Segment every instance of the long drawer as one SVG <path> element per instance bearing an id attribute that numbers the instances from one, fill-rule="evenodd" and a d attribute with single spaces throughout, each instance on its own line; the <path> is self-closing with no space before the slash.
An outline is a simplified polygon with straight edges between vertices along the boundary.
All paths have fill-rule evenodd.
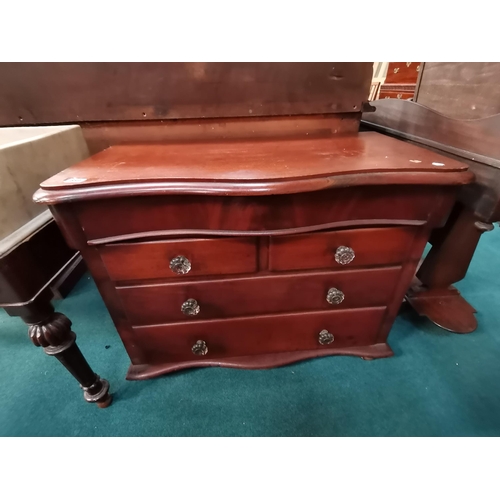
<path id="1" fill-rule="evenodd" d="M 246 196 L 226 196 L 221 192 L 216 196 L 196 195 L 142 196 L 95 200 L 74 205 L 81 225 L 89 241 L 112 237 L 128 237 L 160 231 L 168 231 L 173 235 L 177 231 L 193 230 L 212 231 L 267 231 L 305 228 L 340 222 L 355 221 L 396 220 L 427 221 L 432 207 L 436 206 L 436 195 L 443 192 L 442 186 L 420 186 L 414 185 L 388 186 L 354 186 L 347 188 L 280 195 Z M 250 183 L 254 188 L 260 183 Z"/>
<path id="2" fill-rule="evenodd" d="M 313 310 L 332 310 L 385 305 L 389 300 L 400 275 L 401 267 L 389 268 L 312 273 L 217 280 L 121 287 L 116 288 L 132 325 L 151 325 L 170 322 L 189 321 L 240 316 L 272 314 Z"/>
<path id="3" fill-rule="evenodd" d="M 371 228 L 331 231 L 310 234 L 276 237 L 271 238 L 269 253 L 269 268 L 273 271 L 328 268 L 333 269 L 373 265 L 380 265 L 399 264 L 404 260 L 409 251 L 415 232 L 415 227 L 393 227 L 389 228 Z"/>
<path id="4" fill-rule="evenodd" d="M 102 259 L 112 280 L 116 281 L 153 279 L 158 278 L 169 278 L 176 279 L 194 276 L 226 274 L 251 273 L 257 271 L 257 256 L 255 238 L 212 238 L 210 239 L 181 239 L 135 243 L 125 243 L 106 245 L 100 249 Z"/>
<path id="5" fill-rule="evenodd" d="M 320 349 L 328 347 L 345 347 L 369 345 L 374 343 L 384 315 L 385 307 L 350 310 L 304 313 L 246 318 L 178 323 L 167 325 L 134 327 L 137 346 L 142 349 L 145 360 L 150 363 L 161 363 L 173 361 L 240 356 L 268 353 Z"/>

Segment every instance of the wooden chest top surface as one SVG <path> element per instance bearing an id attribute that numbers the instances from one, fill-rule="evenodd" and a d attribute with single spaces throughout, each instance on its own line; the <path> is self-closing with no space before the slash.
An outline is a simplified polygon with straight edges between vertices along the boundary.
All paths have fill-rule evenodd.
<path id="1" fill-rule="evenodd" d="M 206 180 L 254 180 L 287 179 L 351 173 L 392 171 L 413 172 L 419 171 L 438 172 L 467 170 L 466 165 L 429 151 L 374 132 L 368 132 L 352 136 L 324 139 L 221 142 L 215 143 L 135 145 L 121 145 L 113 146 L 65 170 L 42 183 L 43 188 L 66 188 L 68 176 L 86 179 L 79 185 L 97 185 L 115 183 L 179 179 Z"/>
<path id="2" fill-rule="evenodd" d="M 436 183 L 435 176 L 446 174 L 446 182 L 437 183 L 452 184 L 468 182 L 467 165 L 435 153 L 374 132 L 365 132 L 357 135 L 323 139 L 221 142 L 215 143 L 119 145 L 111 147 L 59 173 L 41 184 L 43 192 L 38 194 L 34 199 L 44 202 L 60 202 L 57 192 L 72 191 L 76 199 L 90 189 L 106 186 L 123 186 L 129 186 L 130 194 L 134 194 L 132 185 L 157 184 L 149 185 L 150 189 L 169 188 L 176 189 L 176 194 L 193 193 L 197 183 L 203 183 L 207 194 L 228 194 L 248 194 L 253 191 L 263 194 L 273 194 L 272 186 L 295 185 L 294 192 L 306 191 L 330 187 L 333 183 L 339 185 L 353 185 L 353 176 L 362 175 L 362 179 L 354 183 L 373 184 L 370 176 L 388 173 L 400 179 L 395 183 Z M 391 176 L 383 178 L 384 182 L 391 183 Z M 325 178 L 329 180 L 329 186 L 324 185 Z M 53 192 L 44 198 L 43 193 Z"/>

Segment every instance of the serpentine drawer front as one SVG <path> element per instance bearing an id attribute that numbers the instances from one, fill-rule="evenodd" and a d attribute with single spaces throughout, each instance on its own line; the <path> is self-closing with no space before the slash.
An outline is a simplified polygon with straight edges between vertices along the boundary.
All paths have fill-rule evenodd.
<path id="1" fill-rule="evenodd" d="M 334 137 L 173 144 L 115 145 L 45 181 L 34 199 L 49 205 L 69 244 L 82 253 L 132 362 L 127 378 L 145 379 L 184 368 L 215 365 L 245 368 L 273 367 L 308 358 L 338 354 L 377 358 L 393 355 L 386 339 L 412 279 L 431 231 L 445 223 L 455 199 L 457 187 L 472 180 L 467 166 L 418 147 L 372 132 Z"/>

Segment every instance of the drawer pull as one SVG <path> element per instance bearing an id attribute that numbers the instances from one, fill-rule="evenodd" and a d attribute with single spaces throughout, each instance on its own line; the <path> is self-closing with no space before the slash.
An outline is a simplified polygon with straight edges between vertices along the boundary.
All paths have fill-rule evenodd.
<path id="1" fill-rule="evenodd" d="M 337 305 L 341 303 L 344 299 L 345 297 L 344 293 L 340 290 L 336 288 L 333 287 L 328 290 L 326 298 L 327 302 L 333 305 Z"/>
<path id="2" fill-rule="evenodd" d="M 352 248 L 344 246 L 340 246 L 336 249 L 335 256 L 335 261 L 340 264 L 342 265 L 346 265 L 353 261 L 354 257 L 355 259 L 355 254 Z"/>
<path id="3" fill-rule="evenodd" d="M 319 343 L 322 345 L 326 345 L 330 344 L 334 341 L 334 337 L 331 333 L 326 330 L 322 330 L 319 334 Z"/>
<path id="4" fill-rule="evenodd" d="M 188 316 L 196 316 L 200 311 L 200 307 L 196 300 L 194 299 L 188 299 L 182 304 L 181 309 L 182 313 Z"/>
<path id="5" fill-rule="evenodd" d="M 201 340 L 199 340 L 193 345 L 192 350 L 192 352 L 196 355 L 205 356 L 208 352 L 208 348 L 205 341 Z"/>
<path id="6" fill-rule="evenodd" d="M 182 256 L 177 256 L 170 261 L 170 269 L 177 274 L 187 274 L 191 269 L 191 263 L 186 257 Z"/>

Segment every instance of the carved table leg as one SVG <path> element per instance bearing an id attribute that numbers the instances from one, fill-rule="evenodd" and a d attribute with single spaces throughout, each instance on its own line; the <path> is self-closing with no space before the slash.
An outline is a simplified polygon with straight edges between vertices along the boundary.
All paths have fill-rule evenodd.
<path id="1" fill-rule="evenodd" d="M 109 393 L 109 385 L 108 381 L 99 377 L 91 368 L 76 343 L 76 335 L 71 329 L 71 322 L 64 314 L 55 312 L 49 301 L 35 301 L 34 303 L 17 308 L 9 308 L 8 314 L 19 316 L 29 325 L 29 336 L 36 347 L 43 347 L 46 354 L 56 357 L 74 377 L 80 384 L 86 402 L 96 403 L 98 407 L 105 408 L 111 404 L 113 398 Z"/>
<path id="2" fill-rule="evenodd" d="M 419 314 L 427 317 L 438 326 L 449 331 L 457 333 L 472 333 L 477 327 L 477 321 L 474 315 L 476 311 L 460 294 L 452 284 L 457 282 L 464 278 L 476 248 L 481 235 L 486 231 L 493 229 L 493 225 L 479 220 L 473 212 L 458 203 L 445 226 L 434 233 L 431 240 L 432 248 L 418 270 L 415 280 L 406 296 L 407 301 Z"/>

